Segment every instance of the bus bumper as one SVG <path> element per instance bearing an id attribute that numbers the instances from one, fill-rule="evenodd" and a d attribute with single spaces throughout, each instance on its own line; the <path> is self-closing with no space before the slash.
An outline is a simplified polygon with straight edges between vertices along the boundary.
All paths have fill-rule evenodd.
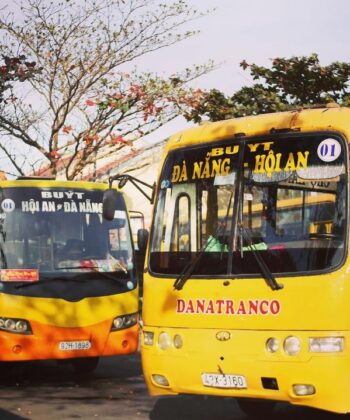
<path id="1" fill-rule="evenodd" d="M 157 329 L 144 326 L 141 349 L 143 369 L 146 382 L 151 395 L 198 394 L 229 397 L 267 399 L 312 407 L 340 413 L 350 412 L 350 401 L 348 397 L 350 386 L 350 353 L 347 344 L 350 339 L 350 333 L 342 331 L 278 331 L 210 330 L 167 328 Z M 344 350 L 336 353 L 309 353 L 309 337 L 343 337 L 345 342 Z M 233 388 L 231 384 L 219 384 L 203 385 L 202 374 L 233 375 L 243 377 L 246 382 L 246 388 Z M 301 343 L 301 351 L 295 356 L 287 355 L 283 348 L 283 342 L 287 336 L 297 336 Z M 273 336 L 279 343 L 279 349 L 273 353 L 266 350 L 266 341 Z M 168 349 L 161 349 L 158 342 L 160 332 L 167 333 L 170 339 Z M 153 344 L 145 343 L 144 336 L 146 332 L 153 333 Z M 176 335 L 180 336 L 182 344 L 182 348 L 176 348 L 173 341 Z M 303 389 L 312 393 L 303 395 Z M 302 395 L 296 395 L 301 390 Z"/>
<path id="2" fill-rule="evenodd" d="M 110 332 L 111 328 L 112 320 L 107 321 L 86 327 L 73 328 L 65 327 L 57 327 L 43 324 L 31 321 L 32 334 L 16 334 L 3 331 L 0 332 L 0 361 L 18 361 L 79 358 L 84 357 L 94 357 L 129 354 L 136 351 L 138 347 L 138 341 L 139 329 L 138 324 L 123 330 Z"/>

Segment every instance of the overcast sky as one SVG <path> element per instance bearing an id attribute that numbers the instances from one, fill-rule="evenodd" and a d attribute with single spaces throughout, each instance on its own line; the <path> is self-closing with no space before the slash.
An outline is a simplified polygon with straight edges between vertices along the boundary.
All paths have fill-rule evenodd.
<path id="1" fill-rule="evenodd" d="M 216 88 L 228 94 L 232 94 L 242 86 L 251 84 L 248 71 L 244 72 L 238 65 L 244 58 L 249 63 L 255 63 L 259 65 L 269 66 L 272 58 L 318 54 L 321 64 L 326 65 L 335 61 L 350 62 L 350 0 L 187 0 L 188 4 L 199 10 L 216 9 L 203 18 L 191 23 L 190 28 L 200 30 L 200 34 L 177 45 L 143 58 L 141 62 L 143 68 L 167 74 L 195 64 L 205 63 L 210 58 L 221 64 L 218 69 L 192 82 L 194 86 L 208 89 Z M 186 125 L 178 120 L 166 129 L 159 132 L 156 137 L 167 135 Z"/>
<path id="2" fill-rule="evenodd" d="M 220 68 L 209 75 L 204 76 L 195 83 L 205 88 L 217 88 L 230 94 L 249 82 L 248 73 L 240 69 L 239 64 L 243 59 L 261 65 L 270 65 L 269 58 L 308 55 L 318 53 L 322 65 L 335 61 L 350 61 L 350 50 L 349 46 L 350 36 L 350 0 L 187 0 L 188 4 L 199 10 L 217 8 L 213 12 L 190 24 L 191 28 L 201 30 L 200 34 L 179 44 L 157 54 L 157 61 L 153 57 L 143 58 L 143 64 L 152 69 L 166 72 L 205 62 L 209 59 L 213 59 L 218 63 L 223 63 Z"/>

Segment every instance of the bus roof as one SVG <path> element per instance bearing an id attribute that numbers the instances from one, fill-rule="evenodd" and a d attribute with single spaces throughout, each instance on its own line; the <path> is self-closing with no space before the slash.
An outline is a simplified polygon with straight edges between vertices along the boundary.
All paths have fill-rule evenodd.
<path id="1" fill-rule="evenodd" d="M 294 110 L 283 112 L 264 114 L 225 120 L 211 123 L 209 122 L 199 126 L 181 131 L 171 136 L 165 150 L 165 154 L 170 150 L 192 145 L 209 142 L 217 140 L 223 140 L 234 137 L 245 137 L 265 135 L 286 131 L 286 132 L 297 131 L 302 132 L 321 131 L 336 131 L 343 134 L 350 140 L 350 108 L 340 107 L 335 104 L 330 104 L 322 108 Z"/>
<path id="2" fill-rule="evenodd" d="M 3 181 L 0 181 L 0 188 L 21 187 L 26 187 L 49 188 L 57 188 L 80 189 L 87 189 L 104 190 L 108 188 L 108 183 L 100 183 L 80 181 L 70 181 L 56 180 L 41 178 L 25 178 L 23 179 L 19 179 Z"/>

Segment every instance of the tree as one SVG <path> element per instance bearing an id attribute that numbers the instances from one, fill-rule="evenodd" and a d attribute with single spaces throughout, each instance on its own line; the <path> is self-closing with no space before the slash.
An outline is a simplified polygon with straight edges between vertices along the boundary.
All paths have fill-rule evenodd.
<path id="1" fill-rule="evenodd" d="M 27 80 L 32 88 L 27 92 L 15 85 L 9 94 L 13 99 L 10 104 L 0 104 L 0 130 L 3 135 L 1 144 L 14 167 L 21 173 L 29 169 L 21 169 L 26 161 L 34 172 L 44 160 L 49 164 L 53 176 L 64 167 L 66 179 L 72 179 L 81 176 L 83 170 L 93 167 L 99 159 L 105 158 L 125 147 L 130 147 L 137 137 L 150 133 L 177 116 L 178 111 L 199 98 L 200 93 L 184 87 L 188 81 L 212 69 L 212 63 L 186 70 L 169 78 L 163 78 L 136 70 L 126 71 L 132 62 L 146 54 L 184 40 L 193 35 L 193 31 L 181 32 L 181 28 L 202 14 L 189 8 L 184 0 L 155 5 L 154 0 L 82 0 L 66 0 L 58 3 L 47 0 L 24 0 L 21 10 L 23 21 L 16 24 L 13 14 L 0 15 L 0 29 L 3 40 L 0 51 L 5 56 L 16 47 L 20 53 L 32 58 L 42 70 Z M 17 151 L 24 150 L 21 157 Z"/>
<path id="2" fill-rule="evenodd" d="M 292 108 L 309 107 L 334 102 L 346 106 L 350 104 L 350 93 L 348 84 L 350 76 L 350 63 L 334 62 L 327 66 L 321 66 L 317 54 L 308 56 L 285 58 L 276 58 L 272 60 L 271 68 L 250 64 L 244 60 L 239 64 L 245 70 L 249 70 L 254 83 L 252 86 L 244 86 L 231 96 L 227 96 L 223 93 L 215 89 L 204 93 L 199 106 L 185 112 L 185 117 L 189 120 L 199 122 L 204 118 L 214 121 L 235 117 L 287 110 Z"/>
<path id="3" fill-rule="evenodd" d="M 23 55 L 18 56 L 4 56 L 0 66 L 0 106 L 2 109 L 16 100 L 16 97 L 12 94 L 14 84 L 18 82 L 24 82 L 30 78 L 40 70 L 35 67 L 37 63 L 26 61 L 26 57 Z M 13 157 L 0 141 L 0 148 L 9 160 L 13 159 Z M 0 178 L 4 179 L 4 174 L 2 170 Z M 15 165 L 16 170 L 20 172 L 21 169 Z"/>
<path id="4" fill-rule="evenodd" d="M 7 90 L 12 88 L 13 84 L 17 82 L 23 82 L 30 78 L 37 71 L 35 68 L 36 63 L 26 61 L 26 57 L 22 55 L 18 57 L 3 56 L 3 61 L 0 66 L 0 102 L 7 102 L 12 99 L 11 97 L 7 98 L 5 96 Z"/>

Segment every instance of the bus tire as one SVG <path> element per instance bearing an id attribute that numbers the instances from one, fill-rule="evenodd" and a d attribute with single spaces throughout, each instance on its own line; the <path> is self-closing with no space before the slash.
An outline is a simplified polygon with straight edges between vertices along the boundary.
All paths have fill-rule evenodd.
<path id="1" fill-rule="evenodd" d="M 76 374 L 86 374 L 91 373 L 97 368 L 99 360 L 99 357 L 88 357 L 84 358 L 80 358 L 72 359 L 71 363 Z"/>
<path id="2" fill-rule="evenodd" d="M 274 409 L 276 402 L 272 400 L 263 400 L 247 398 L 241 398 L 237 400 L 240 409 L 249 417 L 253 419 L 262 419 L 266 418 L 271 414 Z"/>

